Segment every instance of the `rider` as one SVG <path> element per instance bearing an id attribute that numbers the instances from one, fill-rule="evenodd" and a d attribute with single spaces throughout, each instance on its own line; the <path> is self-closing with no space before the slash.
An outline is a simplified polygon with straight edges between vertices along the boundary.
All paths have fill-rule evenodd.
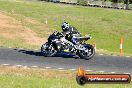
<path id="1" fill-rule="evenodd" d="M 73 37 L 81 37 L 81 34 L 80 33 L 75 27 L 71 26 L 66 22 L 64 22 L 64 24 L 63 22 L 61 26 L 63 31 L 62 33 L 66 36 L 65 38 L 69 41 L 70 41 L 74 44 L 79 44 L 79 40 L 76 38 Z"/>

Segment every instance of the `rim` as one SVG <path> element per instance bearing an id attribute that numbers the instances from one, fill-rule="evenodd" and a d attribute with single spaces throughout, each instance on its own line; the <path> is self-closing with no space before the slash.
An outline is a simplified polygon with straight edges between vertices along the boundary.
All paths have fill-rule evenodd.
<path id="1" fill-rule="evenodd" d="M 43 45 L 42 46 L 42 50 L 41 50 L 44 55 L 51 55 L 51 54 L 55 53 L 55 51 L 52 45 L 50 44 L 45 44 Z"/>
<path id="2" fill-rule="evenodd" d="M 92 55 L 93 53 L 93 49 L 89 48 L 91 49 L 85 47 L 85 50 L 82 50 L 81 53 L 83 56 L 88 56 L 88 57 Z"/>

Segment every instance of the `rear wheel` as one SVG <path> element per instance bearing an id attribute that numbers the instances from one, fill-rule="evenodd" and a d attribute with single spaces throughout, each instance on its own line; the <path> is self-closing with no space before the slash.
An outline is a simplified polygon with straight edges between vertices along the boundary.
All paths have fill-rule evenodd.
<path id="1" fill-rule="evenodd" d="M 47 57 L 48 56 L 54 56 L 57 52 L 51 43 L 46 42 L 46 43 L 42 45 L 41 49 L 41 53 L 45 56 Z"/>
<path id="2" fill-rule="evenodd" d="M 95 50 L 93 46 L 89 44 L 85 44 L 87 45 L 84 45 L 84 50 L 79 50 L 78 53 L 79 57 L 84 59 L 88 60 L 92 58 L 93 58 L 93 57 L 95 54 Z"/>

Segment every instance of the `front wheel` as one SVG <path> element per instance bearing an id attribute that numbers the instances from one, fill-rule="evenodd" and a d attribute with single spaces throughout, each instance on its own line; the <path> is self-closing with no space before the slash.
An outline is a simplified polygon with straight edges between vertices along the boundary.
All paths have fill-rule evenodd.
<path id="1" fill-rule="evenodd" d="M 51 43 L 46 42 L 46 43 L 42 45 L 41 49 L 41 53 L 46 57 L 50 56 L 54 56 L 57 52 Z"/>
<path id="2" fill-rule="evenodd" d="M 93 57 L 95 54 L 95 50 L 93 46 L 89 44 L 85 44 L 83 47 L 85 48 L 83 50 L 79 50 L 78 53 L 79 57 L 84 59 L 88 60 L 92 58 L 93 58 Z"/>

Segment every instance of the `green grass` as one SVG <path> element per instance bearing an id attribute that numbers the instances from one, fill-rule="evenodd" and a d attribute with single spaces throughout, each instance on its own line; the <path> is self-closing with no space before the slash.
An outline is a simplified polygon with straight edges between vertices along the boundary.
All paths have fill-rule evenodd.
<path id="1" fill-rule="evenodd" d="M 42 78 L 31 76 L 23 76 L 11 75 L 7 74 L 9 75 L 0 75 L 0 88 L 83 88 L 81 87 L 86 88 L 106 88 L 107 85 L 107 88 L 131 88 L 132 85 L 130 84 L 87 84 L 83 86 L 78 85 L 75 80 L 76 79 L 70 80 L 62 78 L 47 78 L 49 77 Z"/>
<path id="2" fill-rule="evenodd" d="M 78 85 L 75 79 L 76 79 L 76 72 L 70 71 L 63 71 L 59 72 L 61 71 L 51 70 L 46 70 L 42 71 L 38 69 L 37 70 L 35 69 L 24 69 L 20 68 L 16 69 L 10 68 L 0 68 L 0 73 L 1 71 L 0 78 L 0 88 L 83 88 L 81 87 L 86 88 L 106 88 L 107 85 L 107 88 L 131 88 L 132 84 L 132 83 L 128 84 L 87 84 L 83 86 Z"/>
<path id="3" fill-rule="evenodd" d="M 56 29 L 60 31 L 61 30 L 60 26 L 63 21 L 67 21 L 68 22 L 72 25 L 76 27 L 83 35 L 92 34 L 94 38 L 88 41 L 92 44 L 95 42 L 97 43 L 97 48 L 106 50 L 110 52 L 119 52 L 120 36 L 123 36 L 123 49 L 124 53 L 131 54 L 132 54 L 132 48 L 131 50 L 132 40 L 132 13 L 131 11 L 119 10 L 110 9 L 100 8 L 96 8 L 77 6 L 67 5 L 50 3 L 44 2 L 31 1 L 19 0 L 1 0 L 0 3 L 0 10 L 5 11 L 10 13 L 12 10 L 13 9 L 14 9 L 16 14 L 28 17 L 30 17 L 42 23 L 46 23 L 45 22 L 46 17 L 48 20 L 48 25 L 50 28 L 50 30 Z M 36 31 L 38 30 L 37 28 L 33 30 L 35 31 L 39 34 L 42 30 L 38 32 Z M 45 36 L 46 35 L 41 35 L 41 37 Z M 32 28 L 32 25 L 28 26 Z"/>

